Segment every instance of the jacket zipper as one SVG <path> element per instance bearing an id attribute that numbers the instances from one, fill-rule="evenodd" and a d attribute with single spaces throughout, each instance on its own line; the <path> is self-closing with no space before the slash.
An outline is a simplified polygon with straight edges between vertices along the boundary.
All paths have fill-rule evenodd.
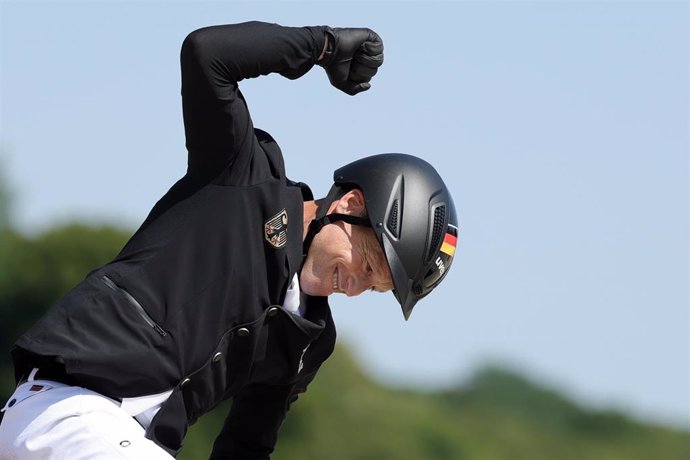
<path id="1" fill-rule="evenodd" d="M 138 301 L 128 292 L 114 283 L 106 274 L 102 278 L 103 282 L 111 289 L 124 295 L 132 306 L 134 306 L 137 312 L 145 321 L 153 329 L 162 336 L 167 336 L 167 332 L 153 320 Z"/>

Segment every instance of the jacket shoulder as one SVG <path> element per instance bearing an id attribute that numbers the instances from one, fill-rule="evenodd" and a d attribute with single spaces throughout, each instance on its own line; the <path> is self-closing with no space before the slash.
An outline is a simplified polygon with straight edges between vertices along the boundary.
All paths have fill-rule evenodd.
<path id="1" fill-rule="evenodd" d="M 255 127 L 254 132 L 259 144 L 269 160 L 273 175 L 277 178 L 285 179 L 285 165 L 282 152 L 278 144 L 272 136 L 267 132 Z"/>

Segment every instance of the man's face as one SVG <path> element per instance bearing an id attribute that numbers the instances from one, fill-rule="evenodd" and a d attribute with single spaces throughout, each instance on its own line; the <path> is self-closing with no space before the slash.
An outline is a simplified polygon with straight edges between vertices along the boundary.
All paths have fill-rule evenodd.
<path id="1" fill-rule="evenodd" d="M 382 250 L 372 229 L 354 225 L 340 221 L 323 227 L 313 240 L 300 275 L 300 286 L 305 293 L 315 296 L 326 296 L 339 292 L 351 296 L 358 295 L 367 290 L 386 291 L 392 289 L 391 275 Z M 353 190 L 342 197 L 331 211 L 345 214 L 362 215 L 364 211 L 364 201 L 360 190 Z"/>

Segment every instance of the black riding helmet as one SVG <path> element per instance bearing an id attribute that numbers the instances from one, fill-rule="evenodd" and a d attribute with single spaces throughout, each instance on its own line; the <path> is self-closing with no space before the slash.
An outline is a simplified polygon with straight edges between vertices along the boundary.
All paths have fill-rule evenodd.
<path id="1" fill-rule="evenodd" d="M 453 200 L 446 186 L 434 168 L 424 160 L 411 155 L 391 153 L 366 157 L 339 168 L 334 173 L 334 184 L 327 198 L 329 203 L 344 191 L 354 188 L 362 189 L 366 204 L 367 217 L 361 218 L 336 214 L 324 215 L 320 213 L 312 223 L 305 244 L 305 254 L 313 237 L 324 225 L 342 219 L 354 225 L 370 226 L 374 231 L 381 245 L 391 272 L 394 287 L 393 291 L 407 321 L 418 300 L 430 293 L 446 275 L 452 262 L 457 242 L 458 222 Z"/>

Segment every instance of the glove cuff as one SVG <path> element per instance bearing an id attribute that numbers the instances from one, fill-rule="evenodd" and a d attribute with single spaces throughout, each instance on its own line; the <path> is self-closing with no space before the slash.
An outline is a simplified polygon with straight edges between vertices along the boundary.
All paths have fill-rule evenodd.
<path id="1" fill-rule="evenodd" d="M 328 37 L 327 42 L 326 49 L 321 60 L 317 62 L 318 65 L 326 69 L 335 61 L 335 52 L 337 49 L 337 37 L 332 28 L 327 26 L 326 25 L 324 32 Z"/>

